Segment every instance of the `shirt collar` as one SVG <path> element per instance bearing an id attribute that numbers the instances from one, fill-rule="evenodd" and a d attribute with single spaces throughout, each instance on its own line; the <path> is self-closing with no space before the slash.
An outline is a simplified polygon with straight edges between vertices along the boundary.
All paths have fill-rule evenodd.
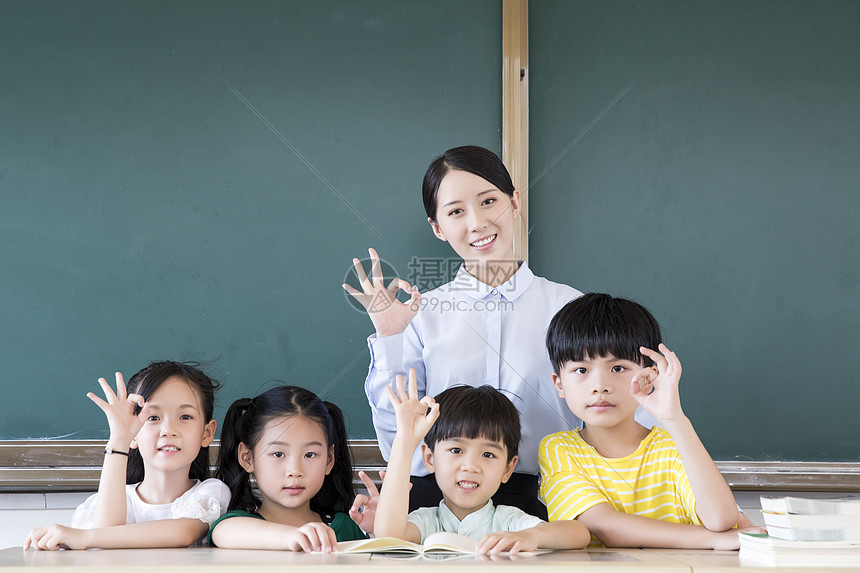
<path id="1" fill-rule="evenodd" d="M 460 521 L 447 506 L 444 500 L 440 502 L 439 509 L 439 518 L 444 530 L 451 532 L 459 532 L 461 527 L 461 523 L 465 522 L 472 522 L 478 520 L 484 520 L 491 524 L 494 509 L 492 499 L 489 499 L 485 506 L 471 513 L 464 518 L 463 522 Z M 491 515 L 489 519 L 486 518 L 487 514 Z"/>
<path id="2" fill-rule="evenodd" d="M 454 279 L 449 286 L 449 290 L 463 293 L 478 301 L 496 291 L 508 300 L 515 300 L 525 292 L 534 280 L 535 276 L 529 268 L 526 262 L 522 261 L 519 268 L 508 281 L 496 287 L 492 287 L 478 280 L 467 271 L 464 264 L 461 265 Z"/>

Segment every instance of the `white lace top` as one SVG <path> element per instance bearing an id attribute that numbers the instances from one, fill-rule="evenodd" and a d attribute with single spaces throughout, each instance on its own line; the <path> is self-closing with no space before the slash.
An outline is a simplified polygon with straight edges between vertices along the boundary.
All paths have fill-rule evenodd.
<path id="1" fill-rule="evenodd" d="M 206 522 L 210 525 L 226 512 L 230 498 L 230 491 L 222 481 L 213 478 L 201 482 L 197 479 L 191 488 L 170 504 L 152 504 L 144 502 L 137 493 L 136 489 L 139 484 L 126 485 L 127 509 L 127 524 L 166 519 L 193 518 Z M 92 528 L 97 496 L 95 493 L 77 508 L 71 522 L 72 528 L 87 529 Z"/>

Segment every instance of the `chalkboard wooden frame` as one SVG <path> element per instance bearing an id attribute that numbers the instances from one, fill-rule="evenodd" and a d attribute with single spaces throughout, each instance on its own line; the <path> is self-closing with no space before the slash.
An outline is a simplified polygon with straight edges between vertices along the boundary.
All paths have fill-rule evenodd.
<path id="1" fill-rule="evenodd" d="M 97 489 L 103 458 L 104 441 L 90 440 L 74 441 L 0 441 L 0 494 L 44 492 L 93 491 Z M 814 462 L 758 462 L 716 461 L 717 466 L 733 491 L 773 491 L 844 492 L 860 492 L 860 463 Z M 364 471 L 378 483 L 378 471 L 386 466 L 375 440 L 349 440 L 355 472 Z M 217 440 L 210 448 L 210 457 L 213 463 L 217 457 L 219 444 Z M 356 475 L 353 481 L 358 488 L 364 487 Z"/>

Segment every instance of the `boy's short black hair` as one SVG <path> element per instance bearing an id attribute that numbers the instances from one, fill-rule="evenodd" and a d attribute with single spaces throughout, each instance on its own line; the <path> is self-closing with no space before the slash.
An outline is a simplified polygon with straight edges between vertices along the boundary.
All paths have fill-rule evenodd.
<path id="1" fill-rule="evenodd" d="M 659 324 L 649 311 L 636 302 L 602 293 L 590 293 L 568 303 L 553 317 L 546 334 L 546 345 L 554 371 L 558 374 L 567 362 L 604 357 L 608 355 L 649 367 L 655 363 L 639 351 L 642 346 L 656 350 L 662 339 Z"/>
<path id="2" fill-rule="evenodd" d="M 500 442 L 506 447 L 508 463 L 517 455 L 521 434 L 519 413 L 512 402 L 498 390 L 488 385 L 477 387 L 461 385 L 449 388 L 436 396 L 435 400 L 440 406 L 440 415 L 423 440 L 432 451 L 437 443 L 444 440 L 460 438 L 476 439 L 481 438 Z"/>

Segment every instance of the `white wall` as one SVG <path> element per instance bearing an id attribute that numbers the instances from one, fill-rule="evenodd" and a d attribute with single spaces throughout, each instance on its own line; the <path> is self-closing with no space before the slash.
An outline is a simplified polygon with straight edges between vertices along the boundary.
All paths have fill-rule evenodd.
<path id="1" fill-rule="evenodd" d="M 68 525 L 76 507 L 88 497 L 91 493 L 48 493 L 46 494 L 0 494 L 0 549 L 22 545 L 27 535 L 32 528 L 53 523 Z"/>

